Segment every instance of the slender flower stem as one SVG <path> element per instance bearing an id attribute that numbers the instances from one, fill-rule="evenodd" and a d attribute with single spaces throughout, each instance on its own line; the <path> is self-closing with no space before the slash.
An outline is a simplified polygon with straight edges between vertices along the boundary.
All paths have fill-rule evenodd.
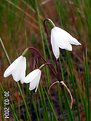
<path id="1" fill-rule="evenodd" d="M 49 65 L 48 67 L 50 68 L 54 76 L 55 75 L 55 77 L 58 79 L 57 74 L 55 69 L 54 66 L 51 63 L 48 64 L 48 62 L 43 57 L 40 52 L 36 48 L 33 47 L 29 47 L 25 49 L 24 52 L 22 53 L 23 56 L 25 56 L 26 53 L 28 50 L 34 50 L 41 58 L 46 64 Z M 51 66 L 50 66 L 51 65 Z"/>
<path id="2" fill-rule="evenodd" d="M 43 64 L 38 68 L 41 69 L 45 66 L 48 65 L 49 68 L 49 65 L 53 65 L 50 63 L 47 63 Z"/>
<path id="3" fill-rule="evenodd" d="M 43 64 L 38 68 L 41 69 L 46 65 L 48 64 L 46 63 L 44 64 Z"/>
<path id="4" fill-rule="evenodd" d="M 21 94 L 23 101 L 25 105 L 26 110 L 28 115 L 29 120 L 30 119 L 30 115 L 28 111 L 27 105 L 24 98 L 21 88 L 18 82 L 17 81 L 17 85 Z M 11 63 L 11 61 L 6 50 L 2 40 L 1 41 L 1 37 L 0 40 L 2 47 L 3 50 L 9 63 L 10 65 Z"/>
<path id="5" fill-rule="evenodd" d="M 37 53 L 41 58 L 42 60 L 46 62 L 46 61 L 41 54 L 37 49 L 33 47 L 29 47 L 28 49 L 30 50 L 34 50 L 36 53 L 37 51 Z"/>
<path id="6" fill-rule="evenodd" d="M 48 22 L 53 26 L 51 27 L 55 27 L 55 25 L 51 19 L 47 18 L 44 20 L 44 25 L 47 21 Z"/>
<path id="7" fill-rule="evenodd" d="M 73 102 L 73 98 L 71 93 L 69 89 L 66 84 L 62 81 L 60 83 L 65 87 L 70 95 L 71 99 L 70 109 L 71 108 L 72 109 Z"/>
<path id="8" fill-rule="evenodd" d="M 38 55 L 40 56 L 43 61 L 46 62 L 46 65 L 49 65 L 48 67 L 51 69 L 52 72 L 55 76 L 57 78 L 57 75 L 54 66 L 51 63 L 50 64 L 48 64 L 48 62 L 43 57 L 41 54 L 36 48 L 33 48 L 33 47 L 29 47 L 29 49 L 31 49 L 37 52 Z M 50 67 L 51 64 L 52 68 Z M 52 68 L 53 68 L 53 69 Z M 54 71 L 55 71 L 55 72 Z"/>
<path id="9" fill-rule="evenodd" d="M 60 81 L 57 81 L 53 83 L 49 88 L 48 94 L 50 91 L 51 87 L 58 83 L 58 84 L 62 84 L 67 90 L 71 98 L 70 108 L 72 109 L 73 103 L 73 98 L 71 93 L 69 89 L 66 84 L 62 81 L 58 82 Z"/>
<path id="10" fill-rule="evenodd" d="M 55 25 L 51 19 L 47 18 L 43 21 L 44 28 L 47 35 L 47 38 L 50 42 L 50 37 L 48 33 L 48 30 L 46 26 L 47 21 L 49 23 L 51 23 L 52 27 L 55 27 Z"/>
<path id="11" fill-rule="evenodd" d="M 50 91 L 51 87 L 58 83 L 59 84 L 61 82 L 57 81 L 53 83 L 52 83 L 50 87 L 49 86 L 48 94 Z"/>
<path id="12" fill-rule="evenodd" d="M 23 51 L 22 56 L 25 56 L 29 48 L 27 48 Z"/>
<path id="13" fill-rule="evenodd" d="M 0 42 L 3 50 L 5 54 L 9 64 L 11 64 L 11 62 L 6 50 L 3 42 L 1 38 L 0 37 Z"/>
<path id="14" fill-rule="evenodd" d="M 55 58 L 55 62 L 57 73 L 58 80 L 62 80 L 62 78 L 60 77 L 62 77 L 60 72 L 61 72 L 60 68 L 60 64 L 59 59 L 57 61 Z M 59 77 L 59 75 L 60 75 L 60 76 Z"/>

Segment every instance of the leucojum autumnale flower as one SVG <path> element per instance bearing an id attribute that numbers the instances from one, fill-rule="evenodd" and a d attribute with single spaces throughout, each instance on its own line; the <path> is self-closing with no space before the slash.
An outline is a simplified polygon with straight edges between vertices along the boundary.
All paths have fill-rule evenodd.
<path id="1" fill-rule="evenodd" d="M 4 77 L 9 77 L 7 76 L 12 75 L 14 80 L 17 82 L 20 80 L 22 84 L 25 77 L 26 69 L 26 58 L 21 55 L 22 56 L 20 56 L 7 68 L 4 73 Z"/>
<path id="2" fill-rule="evenodd" d="M 29 88 L 29 90 L 32 90 L 36 88 L 35 93 L 37 91 L 40 79 L 41 75 L 41 70 L 37 69 L 34 70 L 25 77 L 26 67 L 26 58 L 22 56 L 19 57 L 8 67 L 4 73 L 4 77 L 9 77 L 7 76 L 12 75 L 14 80 L 16 81 L 16 82 L 20 80 L 22 84 L 25 83 L 30 83 Z"/>
<path id="3" fill-rule="evenodd" d="M 23 84 L 24 83 L 28 84 L 26 83 L 30 83 L 29 88 L 29 90 L 33 90 L 36 89 L 35 92 L 37 91 L 39 83 L 41 76 L 41 67 L 40 69 L 36 69 L 31 72 L 26 76 L 26 58 L 24 56 L 28 50 L 29 49 L 25 49 L 25 50 L 21 56 L 20 56 L 16 59 L 15 60 L 5 71 L 4 73 L 4 77 L 8 77 L 8 76 L 12 75 L 13 79 L 17 82 L 19 81 Z"/>
<path id="4" fill-rule="evenodd" d="M 25 83 L 30 83 L 29 86 L 29 90 L 34 90 L 35 88 L 35 93 L 37 91 L 39 84 L 39 83 L 41 76 L 41 70 L 40 69 L 36 69 L 34 70 L 27 75 L 24 80 Z"/>
<path id="5" fill-rule="evenodd" d="M 4 73 L 4 77 L 8 77 L 8 76 L 12 75 L 13 79 L 17 82 L 19 81 L 23 84 L 24 83 L 28 84 L 29 82 L 29 90 L 34 90 L 35 88 L 35 92 L 37 91 L 41 77 L 42 72 L 41 69 L 43 67 L 48 64 L 46 63 L 47 64 L 42 64 L 42 66 L 39 66 L 41 67 L 34 70 L 27 75 L 26 74 L 26 59 L 25 55 L 26 53 L 29 49 L 28 47 L 27 50 L 26 48 L 22 55 L 17 58 L 5 71 Z M 51 44 L 53 53 L 56 59 L 56 61 L 59 57 L 60 53 L 59 49 L 62 48 L 60 49 L 65 49 L 69 51 L 72 51 L 72 44 L 75 45 L 81 45 L 81 44 L 78 40 L 73 37 L 67 32 L 64 30 L 60 28 L 55 26 L 55 25 L 52 21 L 51 19 L 46 19 L 45 18 L 44 23 L 45 30 L 47 30 L 46 27 L 45 22 L 49 22 L 52 26 L 53 28 L 51 30 Z M 49 91 L 50 89 L 54 84 L 58 83 L 62 84 L 66 88 L 70 95 L 71 99 L 71 106 L 72 108 L 73 100 L 73 99 L 70 91 L 66 85 L 63 81 L 59 81 L 55 82 L 50 86 Z M 42 59 L 46 62 L 37 50 L 32 47 L 29 48 L 32 49 L 33 49 L 40 55 Z M 47 31 L 45 32 L 47 33 Z"/>
<path id="6" fill-rule="evenodd" d="M 81 45 L 80 41 L 79 43 L 78 40 L 71 36 L 69 33 L 62 29 L 56 26 L 55 25 L 52 21 L 51 19 L 45 19 L 44 23 L 45 25 L 45 22 L 50 22 L 48 23 L 52 24 L 53 28 L 51 30 L 51 44 L 53 52 L 54 55 L 56 59 L 58 59 L 60 54 L 59 48 L 64 49 L 70 51 L 72 51 L 72 45 Z"/>

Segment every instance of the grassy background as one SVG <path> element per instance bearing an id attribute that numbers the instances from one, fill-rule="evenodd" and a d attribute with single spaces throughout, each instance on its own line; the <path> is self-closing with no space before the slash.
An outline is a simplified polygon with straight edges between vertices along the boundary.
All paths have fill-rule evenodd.
<path id="1" fill-rule="evenodd" d="M 59 79 L 64 81 L 67 85 L 71 91 L 74 98 L 74 104 L 72 110 L 70 110 L 70 98 L 67 92 L 62 86 L 56 85 L 50 90 L 50 94 L 48 94 L 49 85 L 56 81 L 55 77 L 47 66 L 43 70 L 42 78 L 37 93 L 31 92 L 29 91 L 28 86 L 24 85 L 18 84 L 10 77 L 5 79 L 3 78 L 3 74 L 4 70 L 8 67 L 8 62 L 6 57 L 3 51 L 2 47 L 0 47 L 0 85 L 1 83 L 0 94 L 1 99 L 0 102 L 0 108 L 1 112 L 0 117 L 2 121 L 4 120 L 3 113 L 3 90 L 10 90 L 10 116 L 9 120 L 14 121 L 12 120 L 19 121 L 21 120 L 28 121 L 30 120 L 35 121 L 91 121 L 91 60 L 90 62 L 91 56 L 91 17 L 90 13 L 91 9 L 91 0 L 81 0 L 83 1 L 75 0 L 46 0 L 42 1 L 38 0 L 8 0 L 0 0 L 0 36 L 2 39 L 8 54 L 10 58 L 11 62 L 20 55 L 27 46 L 32 46 L 38 49 L 46 60 L 52 63 L 56 69 L 59 75 Z M 43 20 L 47 17 L 52 19 L 56 25 L 64 29 L 80 41 L 82 45 L 78 47 L 74 45 L 72 53 L 61 50 L 60 55 L 60 60 L 55 65 L 55 60 L 51 51 L 49 42 L 44 31 L 43 24 Z M 34 52 L 30 52 L 27 56 L 27 73 L 40 66 L 43 62 Z M 50 33 L 50 27 L 49 30 Z"/>

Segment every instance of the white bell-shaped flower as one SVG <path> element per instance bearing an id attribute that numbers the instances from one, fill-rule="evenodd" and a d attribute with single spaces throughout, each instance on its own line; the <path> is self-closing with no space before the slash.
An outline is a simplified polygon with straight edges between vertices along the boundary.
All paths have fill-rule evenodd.
<path id="1" fill-rule="evenodd" d="M 78 41 L 78 40 L 71 36 L 69 33 L 62 29 L 58 27 L 54 26 L 51 31 L 51 42 L 52 48 L 54 55 L 56 58 L 57 60 L 59 57 L 59 53 L 60 55 L 59 48 L 64 49 L 71 51 L 72 51 L 72 47 L 71 44 L 76 45 L 81 45 Z"/>
<path id="2" fill-rule="evenodd" d="M 34 90 L 35 88 L 35 93 L 37 91 L 39 84 L 39 83 L 41 76 L 41 70 L 40 69 L 36 69 L 34 70 L 27 75 L 24 80 L 24 83 L 30 83 L 29 88 L 29 90 Z"/>
<path id="3" fill-rule="evenodd" d="M 12 75 L 14 80 L 17 81 L 19 81 L 20 80 L 22 84 L 25 77 L 26 69 L 26 58 L 22 56 L 19 56 L 10 66 L 6 69 L 4 73 L 4 77 L 9 77 L 7 76 Z"/>

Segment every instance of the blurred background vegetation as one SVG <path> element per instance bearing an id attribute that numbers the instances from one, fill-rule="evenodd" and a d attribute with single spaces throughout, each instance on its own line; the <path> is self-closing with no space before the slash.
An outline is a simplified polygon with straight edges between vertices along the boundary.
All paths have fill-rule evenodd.
<path id="1" fill-rule="evenodd" d="M 10 58 L 11 62 L 16 58 L 23 52 L 26 47 L 32 46 L 39 50 L 45 59 L 49 62 L 51 62 L 59 73 L 60 77 L 60 80 L 64 80 L 67 85 L 72 93 L 74 98 L 74 102 L 72 110 L 70 108 L 70 98 L 67 92 L 62 86 L 56 85 L 50 90 L 50 94 L 48 94 L 48 90 L 51 84 L 57 80 L 47 66 L 43 71 L 42 78 L 37 93 L 31 92 L 29 91 L 28 86 L 19 84 L 23 93 L 21 94 L 20 90 L 16 83 L 11 76 L 5 80 L 3 77 L 3 73 L 8 66 L 9 65 L 6 57 L 3 51 L 2 46 L 0 48 L 0 82 L 1 86 L 0 91 L 0 121 L 4 121 L 3 112 L 3 89 L 8 91 L 9 89 L 10 95 L 10 116 L 9 121 L 14 121 L 12 120 L 19 121 L 60 121 L 91 121 L 91 60 L 91 13 L 90 15 L 91 9 L 91 0 L 0 0 L 0 36 L 2 39 L 8 54 Z M 43 19 L 48 18 L 52 19 L 55 24 L 60 27 L 67 31 L 76 38 L 77 38 L 82 45 L 80 46 L 74 46 L 72 53 L 67 51 L 61 50 L 60 54 L 60 62 L 58 62 L 56 66 L 55 61 L 52 53 L 50 49 L 50 44 L 46 36 L 43 26 Z M 27 64 L 27 73 L 40 66 L 43 62 L 34 51 L 27 54 L 28 61 Z M 22 94 L 26 102 L 22 99 Z M 59 68 L 56 68 L 58 64 Z M 49 32 L 50 34 L 50 27 Z"/>

